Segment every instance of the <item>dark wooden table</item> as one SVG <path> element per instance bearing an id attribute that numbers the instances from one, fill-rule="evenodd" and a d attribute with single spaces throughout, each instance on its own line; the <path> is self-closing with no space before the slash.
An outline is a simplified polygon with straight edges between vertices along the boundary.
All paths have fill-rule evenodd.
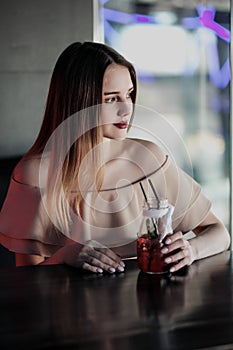
<path id="1" fill-rule="evenodd" d="M 168 349 L 186 350 L 195 349 L 233 349 L 233 266 L 230 252 L 226 252 L 197 262 L 177 275 L 167 278 L 146 274 L 139 272 L 136 261 L 126 261 L 126 273 L 114 275 L 95 275 L 79 272 L 75 269 L 67 266 L 47 266 L 12 268 L 6 268 L 0 269 L 0 343 L 1 349 L 81 349 L 107 350 Z"/>

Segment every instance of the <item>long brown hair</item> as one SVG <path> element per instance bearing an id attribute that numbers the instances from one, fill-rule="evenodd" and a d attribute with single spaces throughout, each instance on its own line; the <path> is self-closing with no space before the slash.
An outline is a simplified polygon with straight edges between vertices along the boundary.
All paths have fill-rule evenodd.
<path id="1" fill-rule="evenodd" d="M 112 48 L 104 44 L 92 42 L 75 42 L 70 45 L 62 52 L 57 61 L 54 68 L 51 79 L 43 121 L 38 136 L 33 145 L 24 157 L 26 158 L 43 153 L 52 135 L 54 135 L 61 125 L 65 122 L 66 126 L 64 135 L 64 130 L 54 138 L 50 144 L 49 149 L 50 156 L 49 175 L 47 194 L 51 207 L 53 207 L 53 219 L 60 230 L 68 232 L 68 223 L 70 219 L 69 210 L 70 205 L 78 211 L 82 196 L 77 185 L 77 178 L 80 166 L 82 161 L 89 151 L 93 149 L 102 142 L 101 116 L 98 108 L 102 103 L 102 91 L 103 79 L 106 68 L 113 63 L 119 64 L 128 68 L 134 88 L 131 96 L 133 104 L 135 104 L 137 91 L 136 74 L 135 70 L 132 64 L 116 51 Z M 101 156 L 100 151 L 94 154 L 92 167 L 99 170 L 99 166 L 101 162 Z M 97 191 L 101 187 L 102 176 L 100 171 L 94 171 L 94 174 L 99 174 L 95 180 Z M 57 165 L 61 163 L 62 174 L 58 174 Z M 75 197 L 70 195 L 76 183 L 76 191 Z M 88 112 L 92 106 L 97 106 L 94 111 Z M 73 132 L 77 133 L 78 137 L 74 140 Z M 89 172 L 89 182 L 93 181 Z M 75 119 L 70 117 L 76 115 Z"/>

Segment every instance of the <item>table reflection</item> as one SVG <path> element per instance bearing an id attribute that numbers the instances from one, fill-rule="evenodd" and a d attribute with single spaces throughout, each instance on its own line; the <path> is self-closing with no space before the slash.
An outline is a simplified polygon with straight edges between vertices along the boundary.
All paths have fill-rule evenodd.
<path id="1" fill-rule="evenodd" d="M 0 304 L 2 316 L 0 319 L 1 343 L 7 349 L 11 346 L 44 349 L 60 347 L 71 349 L 77 346 L 83 350 L 92 348 L 104 350 L 121 349 L 175 349 L 184 350 L 204 347 L 210 345 L 233 344 L 232 324 L 233 316 L 233 286 L 232 261 L 229 252 L 204 259 L 179 272 L 168 277 L 155 275 L 150 275 L 140 272 L 136 261 L 126 261 L 126 273 L 97 275 L 84 272 L 65 266 L 28 267 L 4 270 L 0 270 L 0 278 L 2 287 L 0 291 Z"/>
<path id="2" fill-rule="evenodd" d="M 160 340 L 159 345 L 163 348 L 170 348 L 174 342 L 180 344 L 180 350 L 185 338 L 187 342 L 189 341 L 185 332 L 186 329 L 193 328 L 197 336 L 196 343 L 200 342 L 200 335 L 204 332 L 207 337 L 211 334 L 216 344 L 223 341 L 219 339 L 219 332 L 223 331 L 223 325 L 226 321 L 226 327 L 224 330 L 226 337 L 230 337 L 231 328 L 227 323 L 227 318 L 233 320 L 233 288 L 232 259 L 229 253 L 214 256 L 210 259 L 204 259 L 182 270 L 176 274 L 168 276 L 158 275 L 151 275 L 141 272 L 138 274 L 137 285 L 137 291 L 138 305 L 140 316 L 144 321 L 150 322 L 151 333 L 157 332 Z M 191 342 L 196 342 L 194 337 Z"/>

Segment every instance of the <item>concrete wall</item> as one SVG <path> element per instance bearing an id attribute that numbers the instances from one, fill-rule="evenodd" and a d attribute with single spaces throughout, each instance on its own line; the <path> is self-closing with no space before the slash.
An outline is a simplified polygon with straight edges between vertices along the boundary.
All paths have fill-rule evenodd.
<path id="1" fill-rule="evenodd" d="M 0 158 L 8 157 L 23 154 L 32 144 L 39 130 L 43 115 L 51 72 L 57 58 L 63 49 L 73 41 L 93 40 L 93 2 L 96 6 L 96 0 L 0 0 L 0 43 L 1 47 L 0 56 Z"/>

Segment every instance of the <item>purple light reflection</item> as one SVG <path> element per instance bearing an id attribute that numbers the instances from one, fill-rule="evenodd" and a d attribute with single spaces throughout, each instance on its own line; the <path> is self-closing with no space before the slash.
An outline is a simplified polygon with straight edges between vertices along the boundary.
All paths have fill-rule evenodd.
<path id="1" fill-rule="evenodd" d="M 110 0 L 99 0 L 101 5 L 103 6 Z"/>
<path id="2" fill-rule="evenodd" d="M 202 5 L 198 5 L 200 6 L 197 6 L 197 11 L 199 15 L 199 17 L 187 17 L 182 20 L 182 24 L 187 28 L 190 29 L 194 29 L 202 26 L 207 28 L 215 32 L 217 36 L 224 40 L 228 42 L 230 42 L 230 31 L 225 28 L 214 21 L 215 15 L 216 12 L 214 8 L 208 7 Z"/>
<path id="3" fill-rule="evenodd" d="M 199 17 L 188 17 L 183 19 L 182 22 L 184 26 L 189 29 L 194 29 L 200 27 L 204 27 L 212 31 L 221 39 L 229 43 L 230 41 L 230 31 L 220 25 L 214 20 L 216 12 L 214 8 L 201 5 L 197 6 L 197 10 Z M 213 84 L 217 87 L 222 89 L 227 87 L 227 86 L 230 81 L 231 77 L 230 62 L 228 57 L 221 69 L 220 66 L 218 52 L 217 47 L 215 43 L 209 43 L 207 50 L 207 57 L 209 72 L 210 79 Z"/>
<path id="4" fill-rule="evenodd" d="M 214 8 L 206 6 L 201 5 L 197 6 L 198 17 L 187 17 L 182 20 L 182 24 L 188 29 L 193 29 L 203 27 L 208 29 L 215 33 L 218 37 L 222 39 L 228 43 L 230 42 L 230 31 L 220 25 L 214 20 L 216 12 Z M 150 16 L 132 13 L 132 14 L 123 12 L 121 11 L 104 8 L 102 14 L 104 19 L 105 31 L 105 35 L 111 43 L 111 39 L 115 36 L 120 34 L 113 28 L 109 21 L 113 22 L 127 25 L 128 24 L 140 23 L 147 24 L 153 24 L 157 23 L 154 17 Z M 208 67 L 210 79 L 215 86 L 219 88 L 225 88 L 228 84 L 231 78 L 230 63 L 228 58 L 223 65 L 221 69 L 218 56 L 217 44 L 210 42 L 207 49 L 207 55 Z M 102 5 L 106 4 L 109 0 L 101 0 Z"/>
<path id="5" fill-rule="evenodd" d="M 154 17 L 152 16 L 144 15 L 133 13 L 128 13 L 116 10 L 109 9 L 105 8 L 104 11 L 104 16 L 105 20 L 123 24 L 142 23 L 157 23 Z"/>

